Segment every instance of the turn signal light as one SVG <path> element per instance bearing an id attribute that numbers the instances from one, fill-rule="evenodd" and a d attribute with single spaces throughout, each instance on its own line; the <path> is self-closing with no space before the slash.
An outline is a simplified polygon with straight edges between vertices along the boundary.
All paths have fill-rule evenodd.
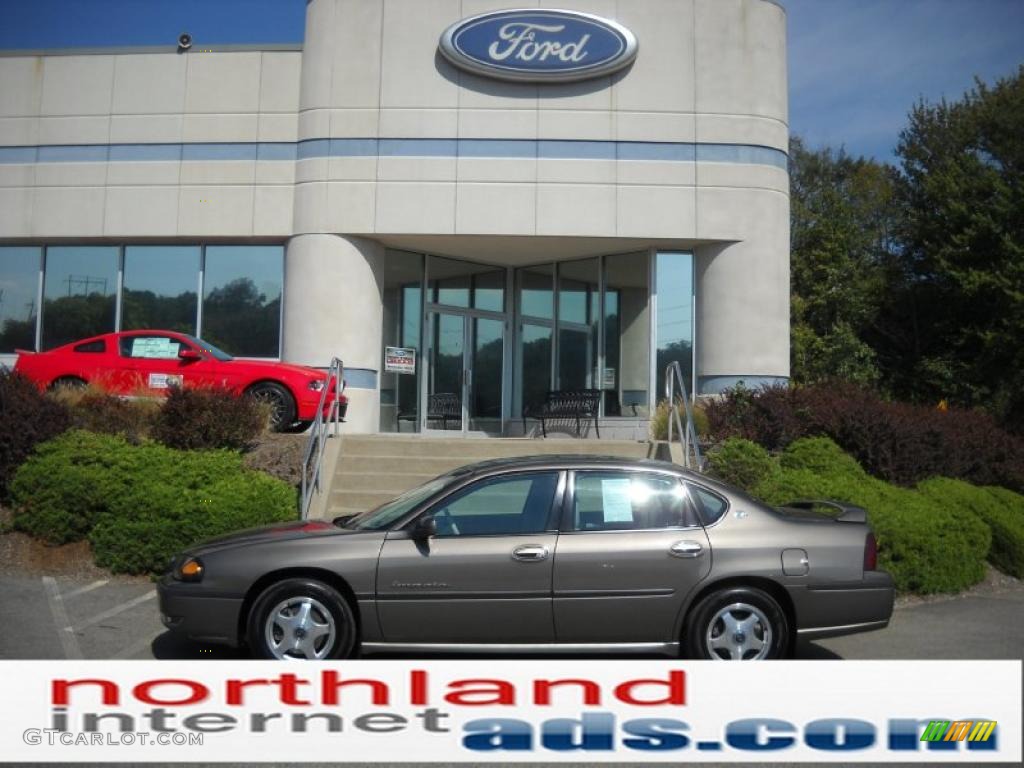
<path id="1" fill-rule="evenodd" d="M 869 532 L 866 538 L 865 545 L 863 567 L 865 571 L 874 571 L 877 567 L 877 543 L 874 534 Z"/>
<path id="2" fill-rule="evenodd" d="M 199 581 L 202 577 L 204 569 L 202 563 L 197 559 L 193 558 L 189 558 L 182 563 L 178 568 L 176 574 L 179 580 L 186 581 Z"/>

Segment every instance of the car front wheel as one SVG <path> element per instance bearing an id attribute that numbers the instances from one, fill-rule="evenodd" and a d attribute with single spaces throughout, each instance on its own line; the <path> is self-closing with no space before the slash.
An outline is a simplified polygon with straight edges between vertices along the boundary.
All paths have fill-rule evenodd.
<path id="1" fill-rule="evenodd" d="M 719 590 L 702 599 L 692 612 L 686 631 L 686 648 L 690 658 L 736 661 L 784 658 L 789 646 L 789 627 L 785 613 L 775 599 L 765 591 L 750 587 L 733 587 Z"/>
<path id="2" fill-rule="evenodd" d="M 286 430 L 296 419 L 296 406 L 293 397 L 286 388 L 275 382 L 262 382 L 254 385 L 247 390 L 247 394 L 258 402 L 266 404 L 270 409 L 269 425 L 272 430 L 278 432 Z"/>
<path id="3" fill-rule="evenodd" d="M 353 612 L 345 598 L 334 588 L 316 579 L 286 579 L 271 586 L 262 593 L 253 606 L 248 623 L 247 641 L 254 657 L 287 660 L 314 660 L 347 658 L 353 655 L 357 642 L 357 628 Z"/>

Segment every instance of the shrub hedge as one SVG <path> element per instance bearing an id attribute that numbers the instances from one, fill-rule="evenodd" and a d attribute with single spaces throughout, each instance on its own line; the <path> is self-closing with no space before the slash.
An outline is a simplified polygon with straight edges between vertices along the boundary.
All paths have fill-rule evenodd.
<path id="1" fill-rule="evenodd" d="M 651 437 L 655 440 L 666 440 L 668 433 L 668 422 L 671 411 L 667 400 L 661 400 L 657 405 L 650 422 Z M 692 402 L 692 408 L 694 427 L 698 436 L 705 436 L 709 434 L 709 423 L 701 404 Z M 680 415 L 680 422 L 685 426 L 686 416 L 680 402 L 676 407 Z"/>
<path id="2" fill-rule="evenodd" d="M 150 436 L 155 418 L 160 408 L 160 403 L 151 399 L 125 399 L 97 390 L 68 390 L 58 395 L 68 406 L 74 428 L 105 434 L 120 435 L 130 442 L 139 443 Z"/>
<path id="3" fill-rule="evenodd" d="M 170 447 L 185 450 L 202 450 L 218 448 L 241 450 L 249 448 L 268 424 L 268 407 L 248 397 L 239 397 L 225 388 L 172 388 L 155 418 L 152 430 L 153 438 Z"/>
<path id="4" fill-rule="evenodd" d="M 989 527 L 973 515 L 957 514 L 922 493 L 889 484 L 868 475 L 856 462 L 829 438 L 806 438 L 794 442 L 781 456 L 779 470 L 753 489 L 753 494 L 771 504 L 782 504 L 797 498 L 827 498 L 850 502 L 868 509 L 870 523 L 878 541 L 880 566 L 891 573 L 899 590 L 920 593 L 959 591 L 983 579 L 992 537 Z"/>
<path id="5" fill-rule="evenodd" d="M 34 383 L 20 374 L 0 368 L 0 497 L 6 497 L 12 476 L 36 445 L 66 431 L 71 423 L 67 409 L 60 403 L 40 392 Z"/>
<path id="6" fill-rule="evenodd" d="M 748 491 L 752 491 L 768 481 L 770 477 L 778 471 L 777 464 L 764 448 L 751 441 L 741 438 L 730 438 L 715 446 L 707 455 L 708 473 L 719 479 Z"/>
<path id="7" fill-rule="evenodd" d="M 262 473 L 243 468 L 241 455 L 231 451 L 180 451 L 150 442 L 133 445 L 120 437 L 73 430 L 38 446 L 37 451 L 17 472 L 10 488 L 15 505 L 14 527 L 55 544 L 89 538 L 97 564 L 116 572 L 139 573 L 160 571 L 172 554 L 196 541 L 235 530 L 295 518 L 296 500 L 294 488 Z"/>
<path id="8" fill-rule="evenodd" d="M 986 413 L 952 408 L 945 412 L 935 408 L 887 401 L 872 391 L 846 382 L 832 382 L 824 384 L 798 387 L 768 387 L 755 391 L 738 388 L 704 405 L 710 429 L 715 438 L 742 437 L 753 441 L 774 452 L 805 436 L 828 436 L 856 459 L 870 474 L 898 485 L 910 486 L 934 476 L 954 477 L 979 485 L 998 485 L 1024 492 L 1024 440 L 1001 429 Z"/>
<path id="9" fill-rule="evenodd" d="M 933 478 L 918 485 L 921 492 L 936 503 L 945 507 L 957 518 L 962 519 L 972 515 L 980 519 L 990 528 L 992 535 L 992 544 L 988 559 L 995 566 L 1004 572 L 1020 578 L 1024 576 L 1024 497 L 1006 489 L 989 487 L 977 487 L 958 480 L 946 478 Z"/>

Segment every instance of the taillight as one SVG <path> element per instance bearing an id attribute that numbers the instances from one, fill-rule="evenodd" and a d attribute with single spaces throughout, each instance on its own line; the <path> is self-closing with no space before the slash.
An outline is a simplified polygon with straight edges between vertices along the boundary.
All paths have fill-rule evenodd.
<path id="1" fill-rule="evenodd" d="M 877 554 L 878 552 L 876 539 L 873 533 L 869 532 L 866 537 L 865 544 L 863 564 L 864 571 L 872 571 L 877 569 Z"/>

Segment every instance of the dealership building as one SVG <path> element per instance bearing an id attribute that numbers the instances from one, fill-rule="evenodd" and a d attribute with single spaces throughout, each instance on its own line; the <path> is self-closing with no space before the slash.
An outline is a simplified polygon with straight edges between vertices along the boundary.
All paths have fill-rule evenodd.
<path id="1" fill-rule="evenodd" d="M 342 358 L 350 400 L 349 431 L 517 435 L 550 390 L 599 390 L 601 436 L 645 436 L 651 409 L 664 395 L 665 366 L 677 360 L 698 395 L 786 380 L 789 372 L 789 205 L 785 11 L 771 0 L 557 0 L 552 5 L 494 0 L 309 0 L 303 44 L 216 47 L 170 35 L 166 48 L 0 52 L 0 362 L 13 363 L 16 349 L 47 349 L 89 335 L 122 329 L 167 328 L 197 334 L 237 356 L 279 359 L 320 367 Z"/>

